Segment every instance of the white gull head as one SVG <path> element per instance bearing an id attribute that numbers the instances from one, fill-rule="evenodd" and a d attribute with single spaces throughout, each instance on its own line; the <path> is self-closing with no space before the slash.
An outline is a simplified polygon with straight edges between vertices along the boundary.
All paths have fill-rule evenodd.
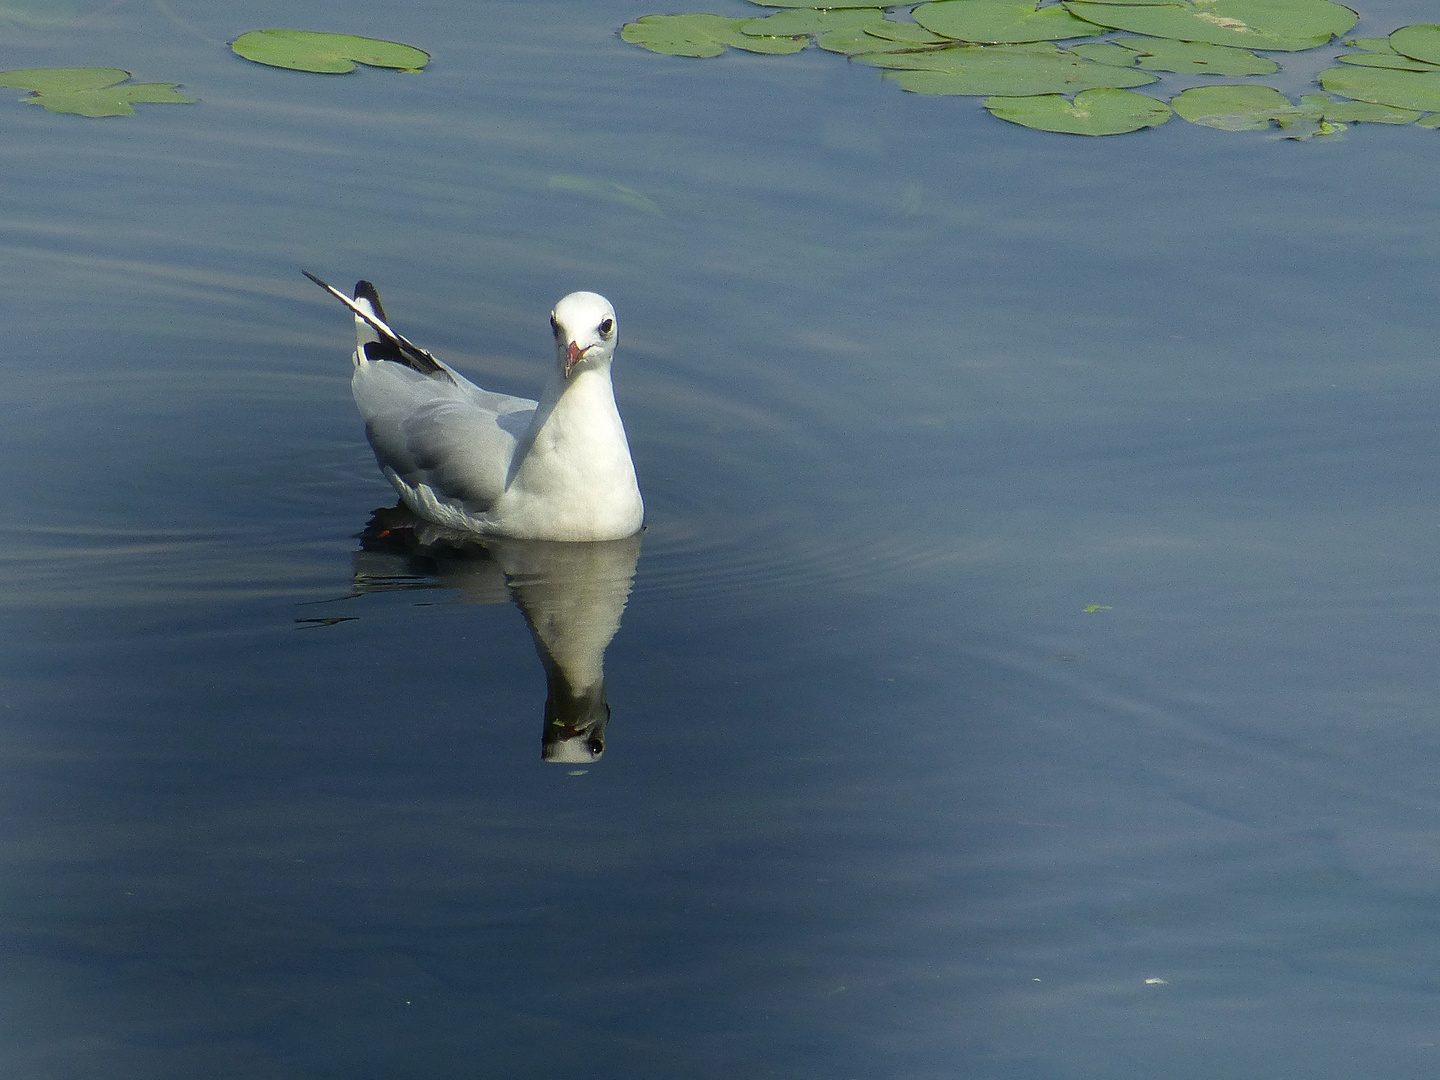
<path id="1" fill-rule="evenodd" d="M 592 292 L 581 291 L 568 294 L 558 302 L 551 313 L 550 320 L 555 337 L 557 359 L 563 374 L 568 380 L 579 371 L 589 369 L 604 370 L 610 365 L 618 338 L 618 330 L 613 307 L 604 297 Z"/>

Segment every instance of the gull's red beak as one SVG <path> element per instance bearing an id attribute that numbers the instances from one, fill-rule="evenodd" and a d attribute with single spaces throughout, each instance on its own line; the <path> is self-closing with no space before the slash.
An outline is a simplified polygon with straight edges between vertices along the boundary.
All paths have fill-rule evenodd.
<path id="1" fill-rule="evenodd" d="M 584 357 L 586 352 L 594 346 L 588 346 L 583 349 L 578 347 L 577 342 L 572 341 L 568 344 L 566 356 L 565 374 L 567 378 L 575 364 Z"/>

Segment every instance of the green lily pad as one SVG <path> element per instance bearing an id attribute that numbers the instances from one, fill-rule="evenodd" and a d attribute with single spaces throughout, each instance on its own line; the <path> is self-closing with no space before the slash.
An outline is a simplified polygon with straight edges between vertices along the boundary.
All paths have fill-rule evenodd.
<path id="1" fill-rule="evenodd" d="M 1121 89 L 1098 88 L 1084 91 L 1076 95 L 1073 102 L 1060 95 L 1013 97 L 991 96 L 983 104 L 993 115 L 1010 122 L 1045 131 L 1094 136 L 1121 134 L 1165 123 L 1172 114 L 1169 106 L 1154 98 Z"/>
<path id="2" fill-rule="evenodd" d="M 231 43 L 232 51 L 243 58 L 268 66 L 318 73 L 347 73 L 353 71 L 356 63 L 411 72 L 419 71 L 430 61 L 429 54 L 412 46 L 376 39 L 348 35 L 285 29 L 265 29 L 246 33 Z"/>
<path id="3" fill-rule="evenodd" d="M 70 92 L 106 88 L 130 78 L 130 73 L 120 69 L 91 67 L 87 68 L 63 68 L 19 69 L 0 72 L 0 86 L 22 89 L 38 92 Z"/>
<path id="4" fill-rule="evenodd" d="M 851 56 L 867 53 L 910 51 L 916 48 L 914 44 L 889 40 L 875 36 L 862 29 L 850 29 L 829 31 L 816 37 L 816 45 L 824 50 Z"/>
<path id="5" fill-rule="evenodd" d="M 1348 31 L 1359 18 L 1353 10 L 1327 0 L 1175 0 L 1165 3 L 1129 3 L 1094 0 L 1062 0 L 1072 14 L 1102 26 L 1163 38 L 1274 51 L 1298 51 L 1323 45 Z"/>
<path id="6" fill-rule="evenodd" d="M 1435 113 L 1431 113 L 1422 117 L 1416 122 L 1418 127 L 1433 129 L 1440 128 L 1440 112 Z"/>
<path id="7" fill-rule="evenodd" d="M 746 35 L 771 37 L 818 34 L 839 30 L 859 30 L 869 24 L 877 24 L 884 21 L 882 12 L 875 9 L 827 9 L 793 8 L 780 11 L 769 16 L 744 21 L 741 29 Z"/>
<path id="8" fill-rule="evenodd" d="M 1342 132 L 1346 126 L 1335 116 L 1328 115 L 1330 109 L 1341 104 L 1319 95 L 1306 95 L 1298 105 L 1273 88 L 1256 85 L 1226 85 L 1185 90 L 1170 102 L 1176 113 L 1192 123 L 1227 130 L 1255 130 L 1268 128 L 1272 122 L 1278 124 L 1286 138 L 1302 140 Z"/>
<path id="9" fill-rule="evenodd" d="M 1100 32 L 1096 25 L 1075 17 L 1058 4 L 1037 8 L 1031 0 L 938 0 L 918 6 L 912 14 L 919 25 L 939 35 L 966 42 L 984 44 L 1010 44 L 1059 40 L 1089 36 Z"/>
<path id="10" fill-rule="evenodd" d="M 1349 65 L 1343 65 L 1322 71 L 1319 81 L 1324 90 L 1341 97 L 1425 112 L 1440 111 L 1440 71 L 1416 72 Z"/>
<path id="11" fill-rule="evenodd" d="M 1440 25 L 1430 24 L 1423 24 L 1403 27 L 1393 32 L 1389 39 L 1390 46 L 1396 52 L 1412 58 L 1434 64 L 1440 65 Z"/>
<path id="12" fill-rule="evenodd" d="M 886 40 L 897 42 L 905 42 L 915 45 L 937 44 L 949 41 L 950 39 L 927 30 L 917 23 L 883 19 L 877 26 L 867 28 L 867 32 Z"/>
<path id="13" fill-rule="evenodd" d="M 1268 58 L 1259 56 L 1250 50 L 1214 44 L 1145 37 L 1123 37 L 1115 40 L 1114 44 L 1138 54 L 1138 66 L 1145 70 L 1191 74 L 1213 74 L 1226 76 L 1267 75 L 1277 72 L 1278 65 Z"/>
<path id="14" fill-rule="evenodd" d="M 1271 87 L 1260 85 L 1226 85 L 1186 89 L 1170 102 L 1175 113 L 1191 123 L 1231 131 L 1264 129 L 1280 117 L 1299 113 L 1298 108 L 1283 94 Z"/>
<path id="15" fill-rule="evenodd" d="M 964 95 L 1017 97 L 1069 93 L 1095 88 L 1122 88 L 1146 85 L 1157 80 L 1153 74 L 1094 63 L 1047 43 L 987 46 L 970 45 L 932 51 L 891 54 L 869 54 L 856 57 L 856 62 L 892 69 L 885 76 L 909 92 L 933 95 Z"/>
<path id="16" fill-rule="evenodd" d="M 1414 123 L 1422 117 L 1420 111 L 1398 108 L 1387 105 L 1354 101 L 1339 101 L 1320 95 L 1303 95 L 1300 100 L 1302 110 L 1318 111 L 1325 120 L 1337 123 L 1379 123 L 1403 125 Z"/>
<path id="17" fill-rule="evenodd" d="M 1395 53 L 1360 52 L 1343 54 L 1337 57 L 1340 62 L 1358 66 L 1422 72 L 1440 70 L 1440 66 L 1428 63 Z"/>
<path id="18" fill-rule="evenodd" d="M 800 51 L 808 45 L 808 37 L 762 37 L 743 33 L 742 26 L 760 20 L 732 19 L 710 14 L 684 14 L 679 15 L 648 15 L 622 27 L 620 35 L 623 40 L 660 54 L 703 58 L 719 56 L 728 46 L 745 51 L 768 54 L 788 54 Z"/>
<path id="19" fill-rule="evenodd" d="M 1066 49 L 1072 54 L 1094 62 L 1120 67 L 1135 67 L 1140 54 L 1110 42 L 1078 43 Z"/>
<path id="20" fill-rule="evenodd" d="M 806 2 L 797 2 L 789 0 L 751 0 L 749 1 L 760 6 L 776 8 L 853 9 L 867 8 L 882 9 L 890 5 L 879 0 L 819 0 L 806 0 Z"/>
<path id="21" fill-rule="evenodd" d="M 951 44 L 952 39 L 933 34 L 913 22 L 901 22 L 880 17 L 857 23 L 843 29 L 830 30 L 817 37 L 816 44 L 822 49 L 847 55 L 881 52 L 901 52 L 932 45 Z M 861 15 L 859 11 L 848 9 L 843 13 Z"/>
<path id="22" fill-rule="evenodd" d="M 1380 38 L 1364 38 L 1348 39 L 1343 43 L 1347 46 L 1372 52 L 1388 53 L 1393 52 L 1388 37 Z"/>
<path id="23" fill-rule="evenodd" d="M 131 74 L 120 69 L 98 68 L 70 68 L 66 69 L 23 69 L 0 72 L 0 86 L 30 90 L 33 95 L 23 101 L 40 106 L 51 112 L 97 117 L 134 115 L 133 103 L 194 103 L 194 99 L 187 98 L 177 92 L 178 83 L 125 83 Z"/>

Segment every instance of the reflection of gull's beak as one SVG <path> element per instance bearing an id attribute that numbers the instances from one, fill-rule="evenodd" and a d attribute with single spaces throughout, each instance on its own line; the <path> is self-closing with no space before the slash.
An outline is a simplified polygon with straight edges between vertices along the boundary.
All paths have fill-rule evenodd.
<path id="1" fill-rule="evenodd" d="M 568 345 L 566 355 L 565 375 L 568 379 L 571 370 L 576 363 L 584 357 L 586 352 L 594 346 L 588 346 L 583 349 L 578 347 L 577 342 L 571 341 Z"/>

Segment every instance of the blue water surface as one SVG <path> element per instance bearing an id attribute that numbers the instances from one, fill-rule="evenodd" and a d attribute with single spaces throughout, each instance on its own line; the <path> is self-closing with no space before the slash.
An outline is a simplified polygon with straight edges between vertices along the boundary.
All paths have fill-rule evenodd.
<path id="1" fill-rule="evenodd" d="M 0 11 L 3 67 L 116 65 L 200 99 L 106 121 L 0 100 L 4 345 L 0 547 L 0 1039 L 14 1080 L 427 1080 L 603 1078 L 1344 1080 L 1433 1076 L 1440 1039 L 1440 453 L 1438 132 L 1372 124 L 1306 143 L 1182 124 L 1106 140 L 1041 134 L 992 119 L 973 98 L 917 98 L 833 54 L 662 58 L 620 41 L 617 27 L 655 9 L 633 0 L 36 3 Z M 492 388 L 533 397 L 547 372 L 549 306 L 573 288 L 604 292 L 620 313 L 616 383 L 649 512 L 632 595 L 604 659 L 610 717 L 603 756 L 589 763 L 542 761 L 547 678 L 521 602 L 485 560 L 371 558 L 356 536 L 391 497 L 348 395 L 350 320 L 300 269 L 343 284 L 373 279 L 400 330 Z M 225 50 L 238 34 L 274 25 L 408 41 L 435 55 L 426 72 L 318 76 L 253 66 Z M 1377 0 L 1356 34 L 1437 20 L 1431 2 Z M 1319 60 L 1295 57 L 1274 84 L 1307 93 Z M 680 8 L 750 15 L 741 0 Z"/>

